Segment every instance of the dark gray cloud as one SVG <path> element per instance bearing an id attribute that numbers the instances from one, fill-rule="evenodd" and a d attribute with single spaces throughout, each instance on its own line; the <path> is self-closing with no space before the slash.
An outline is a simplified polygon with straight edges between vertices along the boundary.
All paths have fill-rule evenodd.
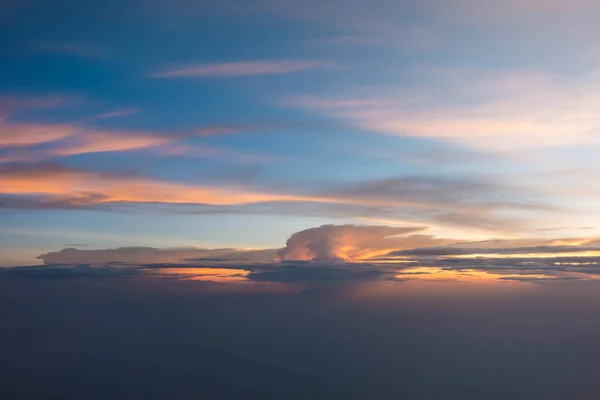
<path id="1" fill-rule="evenodd" d="M 443 277 L 446 281 L 460 280 L 474 272 L 487 272 L 490 278 L 501 281 L 541 282 L 596 279 L 600 272 L 600 257 L 560 257 L 544 259 L 524 257 L 520 258 L 436 259 L 414 259 L 409 262 L 395 263 L 378 261 L 358 263 L 311 261 L 288 261 L 265 263 L 252 263 L 242 260 L 212 260 L 181 263 L 153 263 L 113 262 L 90 264 L 51 264 L 36 266 L 4 268 L 0 270 L 0 277 L 28 279 L 51 280 L 82 278 L 119 278 L 128 277 L 154 281 L 164 279 L 187 280 L 199 280 L 204 282 L 227 283 L 279 283 L 309 287 L 327 287 L 353 283 L 362 283 L 393 280 L 399 282 L 428 279 L 437 275 L 440 270 L 457 273 Z"/>
<path id="2" fill-rule="evenodd" d="M 379 266 L 370 264 L 345 264 L 341 263 L 331 264 L 315 263 L 285 263 L 253 269 L 248 276 L 248 279 L 259 282 L 301 283 L 342 283 L 354 281 L 363 281 L 378 280 L 382 278 L 384 274 L 384 270 Z"/>
<path id="3" fill-rule="evenodd" d="M 118 278 L 138 276 L 141 272 L 140 268 L 134 267 L 124 267 L 120 268 L 115 266 L 109 265 L 93 266 L 83 264 L 81 265 L 53 265 L 0 268 L 0 276 L 12 278 L 50 280 L 54 280 L 78 278 L 91 278 L 95 279 L 102 278 Z"/>

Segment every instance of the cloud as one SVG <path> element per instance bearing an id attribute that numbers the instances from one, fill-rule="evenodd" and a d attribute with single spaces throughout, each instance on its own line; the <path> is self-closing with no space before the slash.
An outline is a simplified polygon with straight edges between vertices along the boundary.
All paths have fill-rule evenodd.
<path id="1" fill-rule="evenodd" d="M 104 58 L 108 55 L 106 51 L 97 45 L 89 42 L 80 41 L 70 42 L 55 42 L 49 41 L 38 44 L 38 49 L 44 52 L 54 54 L 58 54 L 81 57 L 83 58 L 98 59 Z"/>
<path id="2" fill-rule="evenodd" d="M 310 212 L 308 205 L 313 203 L 312 211 L 322 213 L 340 207 L 340 215 L 356 213 L 353 217 L 381 217 L 392 219 L 444 221 L 453 212 L 457 218 L 448 224 L 497 229 L 507 225 L 505 220 L 494 216 L 493 212 L 502 208 L 532 211 L 536 207 L 504 202 L 486 202 L 486 196 L 494 194 L 485 187 L 473 186 L 472 190 L 480 194 L 481 198 L 465 189 L 471 186 L 431 185 L 429 180 L 411 179 L 363 183 L 339 189 L 295 188 L 291 191 L 275 192 L 252 188 L 248 185 L 194 185 L 158 180 L 138 175 L 109 172 L 97 172 L 67 167 L 52 163 L 0 167 L 0 194 L 4 194 L 3 208 L 8 209 L 16 205 L 19 209 L 19 199 L 28 198 L 22 204 L 37 208 L 58 206 L 62 208 L 70 206 L 74 208 L 131 204 L 136 203 L 181 205 L 179 212 L 202 213 L 210 206 L 209 212 L 293 213 L 293 208 L 300 207 L 305 211 Z M 468 200 L 464 201 L 457 197 L 461 193 Z M 233 206 L 248 206 L 244 208 L 232 209 Z"/>
<path id="3" fill-rule="evenodd" d="M 292 234 L 283 249 L 240 249 L 232 248 L 210 249 L 193 247 L 175 248 L 125 247 L 110 249 L 82 249 L 68 248 L 37 256 L 47 267 L 27 267 L 15 270 L 13 277 L 62 278 L 129 275 L 133 276 L 233 283 L 267 282 L 274 283 L 313 285 L 356 282 L 385 281 L 407 282 L 413 280 L 432 281 L 507 282 L 540 282 L 600 279 L 600 249 L 597 238 L 531 239 L 497 239 L 475 242 L 458 242 L 415 233 L 425 227 L 401 227 L 354 225 L 325 225 Z"/>
<path id="4" fill-rule="evenodd" d="M 331 185 L 282 185 L 276 189 L 254 179 L 242 181 L 194 184 L 155 179 L 138 174 L 118 172 L 100 172 L 67 167 L 54 163 L 0 166 L 0 210 L 25 209 L 97 209 L 117 211 L 127 211 L 136 204 L 145 206 L 138 209 L 172 213 L 199 214 L 239 213 L 261 215 L 296 215 L 340 218 L 347 221 L 404 226 L 430 225 L 436 228 L 460 227 L 469 232 L 502 234 L 534 229 L 535 218 L 551 215 L 558 209 L 533 201 L 537 195 L 529 188 L 522 190 L 529 198 L 528 202 L 511 200 L 516 189 L 479 180 L 424 176 L 405 177 Z M 210 150 L 166 145 L 159 154 L 209 157 L 224 154 L 239 157 L 238 162 L 264 162 L 264 158 Z M 423 243 L 424 247 L 444 243 Z"/>
<path id="5" fill-rule="evenodd" d="M 102 120 L 107 119 L 117 118 L 124 117 L 139 113 L 141 111 L 139 109 L 129 108 L 124 108 L 122 109 L 118 109 L 95 115 L 86 119 L 86 121 Z"/>
<path id="6" fill-rule="evenodd" d="M 49 265 L 47 266 L 29 266 L 23 267 L 3 268 L 0 272 L 0 276 L 5 276 L 9 278 L 50 280 L 80 278 L 90 278 L 94 279 L 103 278 L 118 278 L 139 276 L 142 271 L 137 268 L 123 268 L 110 265 L 104 265 L 92 267 L 85 265 L 68 265 L 64 266 L 60 265 Z"/>
<path id="7" fill-rule="evenodd" d="M 26 110 L 33 110 L 49 108 L 61 106 L 72 103 L 74 99 L 71 96 L 55 94 L 57 95 L 49 95 L 29 96 L 12 93 L 14 94 L 0 96 L 0 116 L 7 115 Z M 3 119 L 0 117 L 0 121 Z"/>
<path id="8" fill-rule="evenodd" d="M 132 132 L 106 131 L 96 130 L 83 133 L 65 142 L 61 143 L 55 148 L 49 150 L 45 153 L 54 156 L 68 156 L 93 153 L 126 151 L 137 150 L 160 147 L 165 145 L 172 141 L 171 137 Z"/>
<path id="9" fill-rule="evenodd" d="M 11 146 L 22 146 L 40 144 L 60 140 L 81 132 L 81 128 L 76 127 L 68 124 L 58 124 L 48 125 L 29 123 L 8 123 L 0 120 L 0 147 Z"/>
<path id="10" fill-rule="evenodd" d="M 343 202 L 343 199 L 287 194 L 268 193 L 249 190 L 245 187 L 231 187 L 190 185 L 154 180 L 137 176 L 114 173 L 95 172 L 65 167 L 55 164 L 39 164 L 30 166 L 14 166 L 0 167 L 0 193 L 15 196 L 44 196 L 69 202 L 74 205 L 93 205 L 123 202 L 128 203 L 212 204 L 217 205 L 237 205 L 276 201 L 288 202 L 295 201 L 322 202 Z"/>
<path id="11" fill-rule="evenodd" d="M 130 130 L 113 130 L 99 129 L 73 124 L 2 123 L 0 119 L 0 163 L 37 162 L 56 158 L 87 154 L 142 151 L 158 156 L 181 156 L 226 159 L 240 163 L 262 163 L 272 161 L 274 157 L 237 151 L 223 147 L 187 144 L 186 140 L 195 136 L 208 136 L 216 134 L 232 133 L 233 129 L 202 128 L 194 133 L 154 133 Z M 127 109 L 90 117 L 86 121 L 110 118 L 129 115 Z"/>
<path id="12" fill-rule="evenodd" d="M 427 227 L 397 227 L 375 226 L 339 225 L 324 225 L 320 227 L 308 229 L 294 234 L 288 239 L 285 248 L 278 253 L 281 260 L 307 260 L 332 262 L 339 261 L 348 261 L 358 258 L 363 258 L 391 247 L 401 242 L 436 241 L 428 236 L 421 236 L 397 237 L 403 235 L 424 230 Z"/>
<path id="13" fill-rule="evenodd" d="M 285 74 L 317 68 L 324 68 L 331 67 L 331 64 L 323 62 L 303 60 L 275 60 L 271 61 L 256 61 L 232 62 L 192 65 L 181 68 L 170 69 L 154 74 L 153 77 L 160 78 L 208 77 L 246 76 L 259 75 L 272 75 Z"/>
<path id="14" fill-rule="evenodd" d="M 576 78 L 539 72 L 492 72 L 466 68 L 445 70 L 423 69 L 415 79 L 427 78 L 432 83 L 395 90 L 381 88 L 377 94 L 371 87 L 368 91 L 360 89 L 348 95 L 298 96 L 283 100 L 282 105 L 301 107 L 331 118 L 339 119 L 353 126 L 381 134 L 400 136 L 430 138 L 453 142 L 469 147 L 487 151 L 504 153 L 516 150 L 512 140 L 518 140 L 518 149 L 580 144 L 597 144 L 600 130 L 600 118 L 596 112 L 600 104 L 600 75 L 594 71 Z M 448 98 L 454 99 L 451 103 L 443 100 Z"/>
<path id="15" fill-rule="evenodd" d="M 425 235 L 414 235 L 426 227 L 399 227 L 356 225 L 324 225 L 292 234 L 283 249 L 246 250 L 242 249 L 203 249 L 191 247 L 184 248 L 162 249 L 143 247 L 129 247 L 99 250 L 85 250 L 70 248 L 55 252 L 43 254 L 38 257 L 46 264 L 98 264 L 114 262 L 143 264 L 148 263 L 200 263 L 223 262 L 272 262 L 278 259 L 285 261 L 344 262 L 360 259 L 366 259 L 387 253 L 390 249 L 400 247 L 409 248 L 420 245 L 448 243 L 449 239 L 439 239 Z"/>
<path id="16" fill-rule="evenodd" d="M 75 121 L 57 123 L 32 121 L 27 118 L 9 118 L 24 111 L 61 106 L 71 103 L 70 97 L 60 96 L 28 96 L 13 95 L 0 97 L 0 163 L 28 163 L 86 154 L 141 151 L 158 156 L 186 156 L 225 159 L 242 163 L 260 163 L 272 161 L 273 157 L 233 150 L 225 147 L 202 145 L 192 142 L 196 139 L 219 135 L 280 130 L 306 126 L 310 123 L 294 122 L 252 123 L 233 125 L 218 125 L 193 128 L 183 131 L 170 131 L 158 132 L 130 129 L 110 129 L 94 127 L 93 123 L 103 120 L 126 117 L 140 112 L 133 108 L 122 108 L 81 118 Z"/>
<path id="17" fill-rule="evenodd" d="M 388 254 L 388 256 L 458 256 L 481 255 L 488 255 L 492 254 L 497 255 L 551 254 L 568 253 L 593 252 L 600 252 L 600 247 L 555 245 L 539 245 L 541 246 L 494 248 L 482 248 L 452 247 L 446 246 L 423 248 L 419 248 L 395 251 Z"/>
<path id="18" fill-rule="evenodd" d="M 13 123 L 0 120 L 0 148 L 13 148 L 34 159 L 47 158 L 53 156 L 66 156 L 91 153 L 121 151 L 143 149 L 165 145 L 174 139 L 172 136 L 133 131 L 105 130 L 92 128 L 68 123 L 62 124 Z M 43 148 L 33 148 L 35 145 L 48 145 Z"/>
<path id="19" fill-rule="evenodd" d="M 229 248 L 221 249 L 206 249 L 193 247 L 160 249 L 148 247 L 121 247 L 123 248 L 92 250 L 84 250 L 72 248 L 68 248 L 55 252 L 46 253 L 36 257 L 46 264 L 105 264 L 110 263 L 153 264 L 169 263 L 174 264 L 185 264 L 202 263 L 206 264 L 238 262 L 242 260 L 249 263 L 256 262 L 269 262 L 274 260 L 276 256 L 276 250 L 263 249 L 259 250 L 233 249 Z"/>
<path id="20" fill-rule="evenodd" d="M 362 281 L 379 280 L 383 276 L 383 272 L 379 266 L 373 265 L 365 265 L 355 264 L 349 265 L 337 263 L 332 264 L 322 263 L 309 263 L 305 264 L 301 263 L 296 264 L 285 263 L 253 269 L 247 276 L 250 281 L 261 282 L 296 283 L 341 283 L 357 281 Z"/>

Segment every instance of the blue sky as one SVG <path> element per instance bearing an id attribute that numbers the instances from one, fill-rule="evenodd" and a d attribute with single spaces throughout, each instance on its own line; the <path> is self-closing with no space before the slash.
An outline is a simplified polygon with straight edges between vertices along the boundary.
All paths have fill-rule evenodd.
<path id="1" fill-rule="evenodd" d="M 173 0 L 83 2 L 74 1 L 13 0 L 0 5 L 1 64 L 0 85 L 0 265 L 36 263 L 36 256 L 74 243 L 93 248 L 131 246 L 220 248 L 279 248 L 295 232 L 326 224 L 360 224 L 422 227 L 430 237 L 452 240 L 551 240 L 587 238 L 588 242 L 598 235 L 598 190 L 593 187 L 600 168 L 596 156 L 600 141 L 599 27 L 600 5 L 593 1 L 440 1 L 292 0 L 225 1 L 221 2 Z"/>

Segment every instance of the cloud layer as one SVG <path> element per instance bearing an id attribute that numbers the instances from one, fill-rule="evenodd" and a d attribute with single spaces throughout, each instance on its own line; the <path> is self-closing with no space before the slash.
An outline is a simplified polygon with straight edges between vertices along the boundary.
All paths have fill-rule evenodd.
<path id="1" fill-rule="evenodd" d="M 267 282 L 293 284 L 300 283 L 305 284 L 383 281 L 405 282 L 409 281 L 528 282 L 542 282 L 572 280 L 594 280 L 600 277 L 600 249 L 595 238 L 580 238 L 553 240 L 536 239 L 520 240 L 497 240 L 477 242 L 457 242 L 416 233 L 425 227 L 403 227 L 340 225 L 325 225 L 292 234 L 283 249 L 225 249 L 128 247 L 98 250 L 69 248 L 39 255 L 45 266 L 11 269 L 10 277 L 101 277 L 139 276 L 235 283 Z"/>

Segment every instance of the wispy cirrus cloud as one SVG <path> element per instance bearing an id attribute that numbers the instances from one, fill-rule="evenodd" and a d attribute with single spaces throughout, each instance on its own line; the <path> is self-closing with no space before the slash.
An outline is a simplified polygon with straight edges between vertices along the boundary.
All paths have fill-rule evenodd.
<path id="1" fill-rule="evenodd" d="M 126 131 L 121 132 L 117 131 L 92 131 L 88 132 L 84 131 L 84 133 L 72 138 L 53 149 L 49 150 L 45 153 L 54 156 L 68 156 L 81 154 L 128 151 L 135 150 L 146 149 L 165 145 L 173 140 L 171 137 L 134 132 Z"/>
<path id="2" fill-rule="evenodd" d="M 133 115 L 139 113 L 140 111 L 139 109 L 131 108 L 122 108 L 95 115 L 85 119 L 86 121 L 103 120 L 108 119 L 125 117 Z"/>
<path id="3" fill-rule="evenodd" d="M 40 144 L 55 141 L 69 137 L 81 132 L 81 128 L 67 124 L 49 124 L 27 123 L 15 123 L 5 122 L 0 120 L 0 146 L 20 146 Z"/>
<path id="4" fill-rule="evenodd" d="M 226 77 L 286 74 L 314 69 L 323 69 L 332 68 L 334 64 L 320 61 L 302 60 L 268 60 L 264 61 L 246 61 L 198 64 L 169 68 L 151 75 L 156 78 L 178 78 L 201 77 Z"/>
<path id="5" fill-rule="evenodd" d="M 400 250 L 387 254 L 390 256 L 466 256 L 491 255 L 533 255 L 537 254 L 542 255 L 568 254 L 577 253 L 588 253 L 593 252 L 600 255 L 600 247 L 596 246 L 552 245 L 537 245 L 539 246 L 494 248 L 478 248 L 458 247 L 442 246 L 438 247 L 420 248 L 409 250 Z"/>
<path id="6" fill-rule="evenodd" d="M 372 88 L 367 91 L 350 95 L 297 96 L 283 101 L 283 105 L 303 108 L 325 116 L 339 119 L 351 125 L 378 133 L 400 136 L 419 137 L 450 141 L 488 151 L 506 152 L 514 148 L 512 139 L 517 140 L 520 148 L 534 148 L 539 147 L 599 143 L 597 134 L 600 130 L 600 118 L 596 111 L 600 105 L 598 90 L 600 86 L 599 74 L 594 72 L 575 78 L 538 72 L 520 72 L 498 73 L 468 69 L 430 70 L 427 74 L 434 85 L 430 84 L 393 90 L 383 88 L 378 92 Z"/>
<path id="7" fill-rule="evenodd" d="M 121 109 L 95 115 L 76 122 L 53 123 L 13 121 L 9 119 L 0 119 L 0 163 L 33 162 L 84 154 L 141 151 L 151 152 L 159 156 L 175 156 L 180 155 L 205 158 L 228 157 L 234 162 L 253 163 L 268 161 L 272 158 L 258 154 L 247 153 L 222 147 L 188 143 L 188 139 L 199 138 L 224 134 L 229 134 L 262 129 L 263 125 L 243 126 L 215 126 L 203 127 L 187 132 L 149 132 L 140 130 L 110 129 L 97 128 L 91 125 L 92 122 L 105 119 L 125 117 L 136 113 L 136 109 Z M 13 112 L 24 107 L 36 107 L 37 102 L 28 102 L 24 105 L 16 101 L 6 101 L 7 108 Z M 40 106 L 55 103 L 40 101 Z M 2 105 L 0 100 L 0 111 Z M 268 129 L 265 124 L 264 129 Z"/>
<path id="8" fill-rule="evenodd" d="M 225 214 L 230 213 L 315 216 L 341 218 L 354 221 L 404 221 L 412 225 L 432 224 L 438 228 L 460 227 L 464 232 L 493 232 L 505 234 L 538 228 L 537 222 L 561 210 L 542 203 L 513 201 L 506 197 L 514 189 L 497 187 L 469 180 L 459 181 L 419 177 L 360 182 L 356 184 L 321 187 L 317 185 L 302 186 L 290 184 L 276 188 L 254 179 L 244 183 L 197 184 L 193 184 L 154 179 L 140 175 L 98 172 L 64 167 L 58 164 L 9 165 L 1 168 L 0 189 L 3 210 L 41 209 L 96 208 L 116 211 L 122 209 L 127 211 L 127 205 L 144 204 L 148 207 L 152 204 L 155 211 L 170 212 L 190 214 Z"/>
<path id="9" fill-rule="evenodd" d="M 47 196 L 54 199 L 58 198 L 74 206 L 86 206 L 117 203 L 150 203 L 226 205 L 247 204 L 275 201 L 343 202 L 343 199 L 330 199 L 323 197 L 303 195 L 270 193 L 249 190 L 244 187 L 195 186 L 171 182 L 159 181 L 133 175 L 94 172 L 64 167 L 56 164 L 39 164 L 30 166 L 10 166 L 2 168 L 0 176 L 1 193 L 8 195 Z"/>
<path id="10" fill-rule="evenodd" d="M 132 131 L 104 130 L 71 123 L 55 124 L 48 123 L 44 124 L 39 123 L 7 122 L 0 121 L 0 148 L 14 149 L 13 153 L 19 153 L 23 159 L 42 159 L 52 156 L 66 156 L 80 154 L 133 150 L 159 146 L 167 143 L 174 138 L 167 135 L 161 135 Z M 48 145 L 44 148 L 35 148 L 36 145 Z"/>
<path id="11" fill-rule="evenodd" d="M 37 47 L 40 51 L 53 54 L 59 54 L 94 59 L 99 59 L 107 57 L 107 51 L 98 45 L 93 43 L 81 41 L 63 42 L 65 41 L 49 41 L 45 42 L 39 43 Z"/>
<path id="12" fill-rule="evenodd" d="M 16 93 L 12 93 L 10 94 L 0 95 L 0 115 L 4 118 L 15 112 L 49 108 L 57 107 L 74 104 L 77 100 L 71 96 L 62 94 L 33 96 Z"/>

